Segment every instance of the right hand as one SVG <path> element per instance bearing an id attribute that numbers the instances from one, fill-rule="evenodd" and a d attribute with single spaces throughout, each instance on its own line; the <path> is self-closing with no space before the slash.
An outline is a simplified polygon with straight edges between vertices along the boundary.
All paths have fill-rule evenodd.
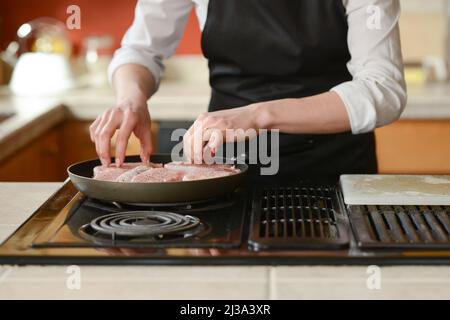
<path id="1" fill-rule="evenodd" d="M 117 129 L 118 131 L 116 146 L 115 160 L 117 166 L 121 166 L 124 161 L 128 141 L 132 132 L 141 142 L 140 155 L 142 162 L 149 163 L 149 158 L 153 148 L 151 138 L 151 131 L 150 126 L 151 120 L 146 101 L 137 103 L 125 102 L 108 109 L 99 116 L 90 126 L 90 138 L 95 144 L 96 150 L 103 166 L 107 166 L 111 164 L 111 156 L 110 154 L 111 140 Z"/>

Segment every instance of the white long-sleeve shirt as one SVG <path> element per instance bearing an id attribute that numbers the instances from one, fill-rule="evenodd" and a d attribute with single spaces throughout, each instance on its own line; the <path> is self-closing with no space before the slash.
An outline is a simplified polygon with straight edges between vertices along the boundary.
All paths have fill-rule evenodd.
<path id="1" fill-rule="evenodd" d="M 345 7 L 349 27 L 347 41 L 351 57 L 347 65 L 349 71 L 353 78 L 352 81 L 342 83 L 331 89 L 338 94 L 344 103 L 350 120 L 352 131 L 355 134 L 373 131 L 377 127 L 391 123 L 399 118 L 406 104 L 406 88 L 403 71 L 403 66 L 398 23 L 400 15 L 400 7 L 399 0 L 342 0 Z M 163 71 L 163 59 L 169 58 L 176 50 L 190 12 L 194 6 L 202 31 L 208 14 L 208 0 L 139 0 L 136 7 L 134 21 L 122 40 L 121 47 L 116 52 L 108 70 L 110 79 L 119 66 L 130 63 L 143 65 L 151 72 L 158 85 Z"/>

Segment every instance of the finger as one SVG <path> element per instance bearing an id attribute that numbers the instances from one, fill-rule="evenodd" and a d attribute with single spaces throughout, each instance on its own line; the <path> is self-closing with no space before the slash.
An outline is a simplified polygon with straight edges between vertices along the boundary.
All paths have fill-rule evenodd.
<path id="1" fill-rule="evenodd" d="M 101 117 L 100 117 L 94 132 L 94 136 L 98 136 L 103 127 L 105 126 L 109 119 L 112 112 L 112 111 L 110 108 L 103 113 Z"/>
<path id="2" fill-rule="evenodd" d="M 148 164 L 149 162 L 150 156 L 153 151 L 153 146 L 152 142 L 151 131 L 149 127 L 148 129 L 143 132 L 139 138 L 141 144 L 140 153 L 141 160 L 144 164 Z"/>
<path id="3" fill-rule="evenodd" d="M 96 152 L 100 159 L 100 134 L 108 121 L 109 118 L 112 111 L 113 110 L 108 109 L 108 110 L 104 112 L 102 116 L 100 117 L 97 125 L 95 129 L 94 136 Z"/>
<path id="4" fill-rule="evenodd" d="M 130 136 L 137 123 L 137 118 L 136 114 L 128 110 L 124 112 L 121 125 L 120 126 L 116 142 L 116 146 L 115 161 L 117 167 L 120 167 L 123 163 L 125 157 L 126 149 Z"/>
<path id="5" fill-rule="evenodd" d="M 193 162 L 193 158 L 192 157 L 193 153 L 192 146 L 193 145 L 192 142 L 193 137 L 194 125 L 192 125 L 188 130 L 183 137 L 183 152 L 186 162 L 191 163 Z"/>
<path id="6" fill-rule="evenodd" d="M 221 130 L 219 129 L 207 129 L 204 133 L 204 140 L 208 142 L 206 144 L 203 150 L 203 161 L 207 164 L 211 164 L 215 163 L 215 161 L 214 157 L 217 151 L 218 147 L 222 145 L 223 143 L 223 134 Z"/>
<path id="7" fill-rule="evenodd" d="M 194 127 L 193 138 L 191 141 L 192 145 L 191 148 L 193 151 L 193 156 L 191 155 L 193 158 L 195 164 L 202 164 L 203 162 L 203 148 L 205 143 L 204 138 L 204 124 L 202 120 L 197 120 L 195 124 L 194 122 Z"/>
<path id="8" fill-rule="evenodd" d="M 121 121 L 121 116 L 120 112 L 111 112 L 110 118 L 106 124 L 103 128 L 98 137 L 99 151 L 100 160 L 104 166 L 108 166 L 111 162 L 110 153 L 111 139 L 117 129 L 120 125 Z"/>
<path id="9" fill-rule="evenodd" d="M 214 130 L 215 132 L 215 129 L 205 129 L 203 135 L 203 140 L 207 142 L 203 149 L 203 155 L 202 155 L 204 163 L 210 165 L 214 163 L 214 159 L 213 158 L 214 154 L 213 150 L 209 147 L 209 140 L 210 140 L 213 133 Z"/>
<path id="10" fill-rule="evenodd" d="M 211 129 L 210 131 L 209 129 L 205 139 L 208 141 L 206 146 L 210 149 L 213 154 L 215 154 L 216 153 L 218 148 L 223 144 L 224 140 L 224 134 L 222 130 L 218 129 Z"/>
<path id="11" fill-rule="evenodd" d="M 95 121 L 91 124 L 89 128 L 90 138 L 92 142 L 95 142 L 95 132 L 97 128 L 99 123 L 100 123 L 101 117 L 99 117 L 101 116 L 97 117 Z"/>
<path id="12" fill-rule="evenodd" d="M 206 164 L 211 165 L 215 163 L 214 154 L 214 152 L 208 147 L 210 146 L 205 146 L 203 150 L 203 162 Z"/>
<path id="13" fill-rule="evenodd" d="M 153 151 L 153 145 L 152 141 L 150 125 L 146 122 L 147 123 L 140 124 L 139 126 L 134 132 L 137 138 L 139 139 L 140 143 L 140 154 L 141 160 L 144 164 L 148 164 L 149 162 L 150 156 Z"/>

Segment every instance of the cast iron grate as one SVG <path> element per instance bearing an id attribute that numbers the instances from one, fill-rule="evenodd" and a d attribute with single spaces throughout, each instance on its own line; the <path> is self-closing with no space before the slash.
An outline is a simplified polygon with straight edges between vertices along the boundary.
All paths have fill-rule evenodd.
<path id="1" fill-rule="evenodd" d="M 365 206 L 349 206 L 349 216 L 359 247 L 363 248 L 384 249 L 388 248 L 397 249 L 450 249 L 450 207 L 444 206 L 382 206 L 369 205 Z"/>
<path id="2" fill-rule="evenodd" d="M 340 214 L 336 191 L 334 187 L 313 187 L 299 186 L 266 188 L 258 191 L 254 194 L 249 243 L 251 248 L 255 250 L 276 249 L 334 249 L 348 246 L 347 224 Z"/>

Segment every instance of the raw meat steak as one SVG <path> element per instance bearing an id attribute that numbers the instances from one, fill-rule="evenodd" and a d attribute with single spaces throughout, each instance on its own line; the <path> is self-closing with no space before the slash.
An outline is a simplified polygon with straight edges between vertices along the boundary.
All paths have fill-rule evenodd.
<path id="1" fill-rule="evenodd" d="M 182 181 L 184 173 L 179 171 L 174 170 L 170 170 L 163 168 L 153 168 L 137 175 L 132 178 L 131 182 L 143 183 L 156 182 L 169 182 Z"/>
<path id="2" fill-rule="evenodd" d="M 215 178 L 227 176 L 240 172 L 240 170 L 230 165 L 220 164 L 206 165 L 208 164 L 199 165 L 180 162 L 172 162 L 165 165 L 152 163 L 147 166 L 140 163 L 124 163 L 119 169 L 113 164 L 107 167 L 100 166 L 94 167 L 94 179 L 105 181 L 118 182 L 134 182 L 141 183 L 162 182 L 191 181 Z"/>
<path id="3" fill-rule="evenodd" d="M 127 171 L 136 167 L 140 165 L 140 163 L 127 163 L 122 165 L 122 167 L 118 168 L 117 168 L 114 163 L 107 167 L 102 166 L 98 166 L 94 168 L 94 179 L 105 181 L 115 181 L 119 176 Z"/>
<path id="4" fill-rule="evenodd" d="M 115 181 L 118 182 L 131 182 L 131 181 L 135 176 L 148 170 L 152 168 L 150 167 L 145 165 L 141 165 L 129 170 L 128 170 L 120 175 Z"/>
<path id="5" fill-rule="evenodd" d="M 198 170 L 200 171 L 187 173 L 183 178 L 183 181 L 191 181 L 207 179 L 216 178 L 233 175 L 234 173 L 229 171 L 221 170 Z"/>
<path id="6" fill-rule="evenodd" d="M 181 171 L 188 173 L 193 173 L 209 171 L 225 171 L 231 173 L 239 173 L 240 170 L 231 165 L 221 164 L 211 164 L 213 165 L 203 164 L 200 165 L 196 164 L 192 164 L 180 162 L 172 162 L 164 165 L 165 169 Z"/>
<path id="7" fill-rule="evenodd" d="M 123 174 L 130 170 L 131 170 L 143 165 L 139 162 L 134 163 L 124 163 L 121 167 L 117 168 L 115 164 L 111 164 L 109 167 L 99 166 L 95 167 L 93 171 L 94 175 L 94 179 L 98 180 L 107 181 L 114 181 L 118 178 Z M 150 163 L 148 167 L 162 167 L 162 164 L 158 164 Z"/>

